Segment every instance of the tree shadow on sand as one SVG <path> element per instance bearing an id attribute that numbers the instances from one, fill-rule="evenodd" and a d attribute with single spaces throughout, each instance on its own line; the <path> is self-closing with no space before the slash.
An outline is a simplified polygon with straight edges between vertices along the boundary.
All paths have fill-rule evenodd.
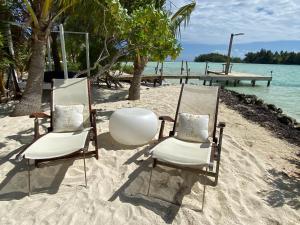
<path id="1" fill-rule="evenodd" d="M 128 90 L 120 89 L 114 89 L 114 90 L 104 87 L 96 88 L 98 87 L 93 86 L 92 91 L 93 101 L 92 101 L 94 104 L 98 104 L 110 102 L 114 102 L 119 101 L 126 100 L 128 95 Z M 100 88 L 109 90 L 109 93 L 102 93 L 104 92 L 100 90 Z"/>
<path id="2" fill-rule="evenodd" d="M 260 193 L 264 196 L 265 200 L 270 206 L 275 207 L 281 207 L 286 204 L 287 205 L 288 205 L 292 208 L 297 210 L 300 209 L 300 203 L 299 199 L 300 193 L 300 179 L 296 177 L 289 177 L 285 172 L 274 170 L 276 169 L 270 169 L 272 170 L 268 170 L 268 171 L 271 176 L 272 177 L 268 178 L 267 182 L 272 188 L 272 190 L 264 191 Z"/>
<path id="3" fill-rule="evenodd" d="M 203 191 L 203 184 L 213 186 L 213 182 L 206 177 L 193 173 L 184 170 L 180 170 L 166 167 L 160 165 L 155 167 L 152 172 L 152 178 L 149 191 L 149 195 L 147 195 L 149 184 L 150 173 L 152 165 L 152 159 L 150 158 L 144 161 L 136 160 L 142 155 L 139 151 L 136 156 L 132 156 L 130 161 L 124 163 L 128 164 L 132 162 L 140 165 L 128 176 L 128 180 L 109 198 L 109 201 L 115 201 L 118 197 L 120 201 L 132 204 L 136 206 L 142 206 L 158 215 L 168 224 L 172 223 L 181 207 L 186 207 L 201 212 L 202 197 Z M 142 151 L 143 153 L 147 151 L 148 147 Z"/>

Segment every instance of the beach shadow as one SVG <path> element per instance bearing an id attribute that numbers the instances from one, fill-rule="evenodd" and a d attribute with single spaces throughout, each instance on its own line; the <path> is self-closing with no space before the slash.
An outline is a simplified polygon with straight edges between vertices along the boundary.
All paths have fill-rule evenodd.
<path id="1" fill-rule="evenodd" d="M 29 129 L 23 130 L 19 132 L 16 134 L 8 136 L 5 138 L 18 142 L 23 145 L 28 144 L 30 144 L 33 140 L 33 130 L 35 129 L 31 128 Z"/>
<path id="2" fill-rule="evenodd" d="M 93 96 L 92 102 L 95 104 L 99 104 L 103 103 L 114 102 L 125 100 L 127 100 L 128 92 L 128 90 L 120 89 L 111 89 L 104 87 L 97 88 L 96 86 L 93 86 L 92 90 Z M 104 94 L 102 91 L 101 93 L 101 89 L 104 89 L 109 90 L 110 93 Z"/>
<path id="3" fill-rule="evenodd" d="M 5 147 L 6 145 L 4 143 L 0 143 L 0 149 Z"/>
<path id="4" fill-rule="evenodd" d="M 288 205 L 292 208 L 298 210 L 300 209 L 300 202 L 299 198 L 300 194 L 300 181 L 299 177 L 290 177 L 286 174 L 284 172 L 275 170 L 276 169 L 272 169 L 267 171 L 273 176 L 267 180 L 267 183 L 272 186 L 272 190 L 268 191 L 263 191 L 260 193 L 265 199 L 265 200 L 270 206 L 275 207 L 281 207 L 286 204 L 287 205 Z"/>
<path id="5" fill-rule="evenodd" d="M 152 158 L 148 158 L 135 170 L 128 176 L 128 180 L 109 198 L 109 201 L 115 201 L 118 197 L 120 201 L 132 204 L 136 206 L 142 206 L 152 211 L 161 217 L 166 223 L 171 224 L 175 218 L 181 206 L 182 207 L 187 207 L 199 212 L 201 212 L 202 196 L 202 188 L 199 192 L 200 185 L 203 188 L 202 184 L 210 185 L 213 186 L 213 182 L 207 178 L 187 171 L 167 168 L 162 166 L 158 166 L 153 169 L 151 182 L 148 197 L 147 194 L 149 185 L 152 162 Z M 191 195 L 191 190 L 196 183 L 199 185 L 196 188 L 198 193 L 195 199 L 195 191 Z M 197 204 L 190 204 L 195 202 Z"/>
<path id="6" fill-rule="evenodd" d="M 119 143 L 112 138 L 109 132 L 105 132 L 98 135 L 98 144 L 100 148 L 103 148 L 109 151 L 109 150 L 113 150 L 114 151 L 128 149 L 126 150 L 131 150 L 135 149 L 140 146 L 134 146 L 124 145 Z"/>
<path id="7" fill-rule="evenodd" d="M 13 101 L 10 101 L 6 103 L 0 103 L 0 118 L 5 118 L 3 117 L 9 116 L 9 114 L 13 111 L 14 107 L 15 104 L 17 104 Z"/>
<path id="8" fill-rule="evenodd" d="M 38 168 L 34 168 L 31 164 L 31 194 L 44 193 L 52 194 L 56 194 L 62 182 L 69 167 L 73 164 L 74 160 L 70 159 L 70 160 L 64 162 L 60 161 L 55 162 L 50 165 L 44 165 Z M 28 166 L 26 160 L 22 160 L 20 163 L 15 160 L 7 160 L 15 166 L 6 174 L 4 179 L 0 182 L 0 201 L 14 200 L 22 198 L 28 196 Z M 3 158 L 7 159 L 13 153 L 11 153 Z M 20 151 L 20 148 L 12 152 Z M 1 159 L 2 165 L 5 159 Z"/>
<path id="9" fill-rule="evenodd" d="M 109 120 L 114 111 L 105 111 L 97 110 L 97 116 L 96 122 L 98 123 L 99 122 L 103 122 Z M 101 118 L 98 117 L 99 115 Z"/>

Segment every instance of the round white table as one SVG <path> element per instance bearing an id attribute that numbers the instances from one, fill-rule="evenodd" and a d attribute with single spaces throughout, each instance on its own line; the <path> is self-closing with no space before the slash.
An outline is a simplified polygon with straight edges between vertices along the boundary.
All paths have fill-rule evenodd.
<path id="1" fill-rule="evenodd" d="M 156 115 L 150 110 L 142 108 L 123 108 L 115 111 L 111 116 L 109 122 L 109 129 L 110 133 L 114 140 L 122 144 L 127 145 L 142 145 L 147 143 L 152 140 L 156 133 L 158 129 L 158 119 Z"/>

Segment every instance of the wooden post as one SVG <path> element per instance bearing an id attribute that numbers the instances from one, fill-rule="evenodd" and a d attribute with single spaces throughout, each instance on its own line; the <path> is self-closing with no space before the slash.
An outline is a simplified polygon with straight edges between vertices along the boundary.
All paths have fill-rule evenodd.
<path id="1" fill-rule="evenodd" d="M 86 45 L 86 55 L 87 71 L 87 76 L 90 77 L 90 62 L 89 47 L 89 33 L 85 33 Z"/>
<path id="2" fill-rule="evenodd" d="M 226 79 L 225 85 L 228 85 L 229 83 L 228 79 L 227 81 Z"/>
<path id="3" fill-rule="evenodd" d="M 208 61 L 206 61 L 205 72 L 205 77 L 207 75 L 208 69 Z"/>
<path id="4" fill-rule="evenodd" d="M 227 60 L 225 68 L 225 74 L 228 75 L 230 63 L 230 57 L 231 53 L 232 45 L 234 34 L 232 33 L 230 37 L 229 47 L 228 49 L 228 53 Z"/>
<path id="5" fill-rule="evenodd" d="M 159 62 L 157 62 L 157 64 L 155 68 L 155 73 L 157 76 L 158 70 Z"/>
<path id="6" fill-rule="evenodd" d="M 162 85 L 163 73 L 163 68 L 164 64 L 162 61 L 161 65 L 160 74 L 160 80 L 159 84 Z"/>
<path id="7" fill-rule="evenodd" d="M 271 80 L 269 80 L 267 84 L 267 87 L 269 87 L 271 82 Z"/>
<path id="8" fill-rule="evenodd" d="M 237 84 L 237 80 L 234 80 L 234 86 L 235 88 Z"/>
<path id="9" fill-rule="evenodd" d="M 50 39 L 50 35 L 47 39 L 47 53 L 48 67 L 49 71 L 52 71 L 51 56 L 51 48 Z"/>
<path id="10" fill-rule="evenodd" d="M 180 78 L 180 84 L 182 84 L 182 78 Z"/>
<path id="11" fill-rule="evenodd" d="M 59 27 L 60 33 L 60 39 L 61 43 L 62 55 L 63 61 L 64 75 L 64 79 L 68 79 L 67 61 L 66 56 L 65 42 L 64 37 L 64 31 L 63 26 L 61 23 Z"/>
<path id="12" fill-rule="evenodd" d="M 253 80 L 252 79 L 251 83 L 253 87 L 255 86 L 255 82 L 257 81 Z"/>
<path id="13" fill-rule="evenodd" d="M 209 85 L 210 86 L 212 86 L 212 80 L 211 78 Z"/>
<path id="14" fill-rule="evenodd" d="M 188 63 L 186 60 L 186 77 L 185 84 L 189 83 L 188 82 L 189 71 L 188 67 Z"/>
<path id="15" fill-rule="evenodd" d="M 206 85 L 206 80 L 204 80 L 203 83 L 203 85 Z"/>

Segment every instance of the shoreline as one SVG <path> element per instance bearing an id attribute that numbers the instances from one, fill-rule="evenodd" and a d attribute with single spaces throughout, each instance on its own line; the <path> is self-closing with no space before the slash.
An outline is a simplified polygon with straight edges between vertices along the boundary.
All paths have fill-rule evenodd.
<path id="1" fill-rule="evenodd" d="M 234 110 L 240 113 L 244 118 L 248 120 L 256 123 L 272 132 L 276 137 L 280 139 L 284 139 L 293 144 L 300 147 L 300 123 L 293 118 L 283 113 L 282 109 L 277 107 L 273 104 L 266 103 L 255 95 L 250 95 L 239 93 L 235 91 L 222 88 L 220 94 L 220 99 L 225 105 Z"/>

